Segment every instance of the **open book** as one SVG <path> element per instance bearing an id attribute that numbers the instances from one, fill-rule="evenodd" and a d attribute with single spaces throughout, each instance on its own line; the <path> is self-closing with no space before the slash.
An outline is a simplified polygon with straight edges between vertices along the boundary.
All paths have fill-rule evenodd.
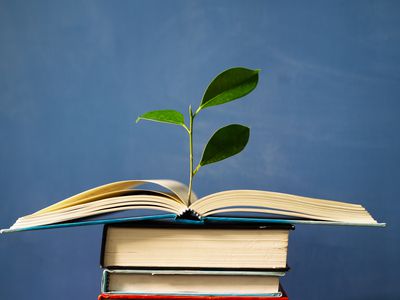
<path id="1" fill-rule="evenodd" d="M 212 194 L 199 199 L 192 193 L 192 203 L 188 203 L 187 198 L 188 189 L 186 185 L 174 180 L 128 180 L 103 185 L 83 192 L 49 206 L 32 214 L 20 218 L 8 229 L 3 229 L 2 232 L 7 232 L 47 228 L 118 222 L 143 219 L 158 219 L 176 217 L 211 221 L 246 222 L 254 222 L 261 221 L 269 223 L 295 223 L 378 226 L 386 226 L 373 219 L 366 209 L 360 205 L 329 200 L 325 200 L 280 193 L 258 190 L 229 190 Z M 87 221 L 87 218 L 99 215 L 109 214 L 120 211 L 129 211 L 133 213 L 136 211 L 145 211 L 146 215 L 141 217 L 107 218 L 101 220 Z M 157 186 L 162 191 L 137 189 L 138 187 L 145 184 L 151 184 Z"/>

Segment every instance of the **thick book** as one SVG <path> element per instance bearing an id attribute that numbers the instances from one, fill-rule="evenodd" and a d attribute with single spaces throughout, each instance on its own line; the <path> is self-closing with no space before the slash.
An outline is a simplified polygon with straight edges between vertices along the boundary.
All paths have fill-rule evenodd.
<path id="1" fill-rule="evenodd" d="M 127 180 L 108 184 L 91 189 L 61 201 L 29 215 L 20 218 L 8 229 L 4 229 L 0 232 L 8 232 L 37 229 L 107 223 L 135 220 L 136 217 L 127 217 L 114 219 L 105 217 L 99 220 L 84 220 L 97 215 L 105 215 L 120 211 L 127 211 L 131 212 L 147 210 L 148 214 L 137 219 L 159 219 L 175 217 L 184 217 L 195 218 L 199 220 L 211 220 L 222 217 L 227 217 L 232 221 L 239 218 L 242 222 L 250 222 L 254 219 L 262 219 L 267 221 L 285 223 L 333 224 L 340 225 L 384 226 L 384 223 L 378 223 L 362 205 L 329 200 L 325 200 L 274 192 L 258 190 L 229 190 L 213 194 L 197 199 L 196 195 L 192 194 L 192 204 L 187 201 L 188 189 L 186 185 L 174 180 Z M 163 190 L 144 189 L 136 189 L 143 184 L 152 184 Z"/>
<path id="2" fill-rule="evenodd" d="M 156 268 L 207 269 L 218 270 L 222 269 L 241 270 L 270 269 L 281 270 L 286 268 L 289 231 L 295 227 L 286 225 L 254 226 L 238 226 L 233 224 L 229 226 L 212 226 L 180 225 L 159 222 L 141 226 L 130 224 L 105 225 L 104 229 L 100 263 L 103 268 Z"/>
<path id="3" fill-rule="evenodd" d="M 142 294 L 165 295 L 198 296 L 227 296 L 231 295 L 242 296 L 269 296 L 280 297 L 282 294 L 279 289 L 279 278 L 285 274 L 284 272 L 264 271 L 256 271 L 196 270 L 186 270 L 172 269 L 168 270 L 152 269 L 120 270 L 122 269 L 110 270 L 105 269 L 103 272 L 101 293 L 114 294 Z"/>

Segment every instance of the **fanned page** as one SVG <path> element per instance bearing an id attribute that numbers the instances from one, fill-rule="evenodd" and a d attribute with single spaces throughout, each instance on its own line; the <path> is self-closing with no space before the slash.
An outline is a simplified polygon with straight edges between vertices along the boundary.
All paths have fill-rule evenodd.
<path id="1" fill-rule="evenodd" d="M 131 180 L 116 182 L 100 186 L 83 192 L 56 203 L 30 215 L 19 218 L 16 222 L 10 229 L 17 229 L 37 226 L 57 223 L 104 214 L 128 210 L 153 210 L 166 212 L 178 215 L 183 214 L 187 209 L 187 196 L 188 190 L 187 186 L 177 181 L 171 180 Z M 134 189 L 144 184 L 153 184 L 159 186 L 168 190 L 168 192 L 141 190 Z M 194 199 L 198 198 L 193 194 Z"/>
<path id="2" fill-rule="evenodd" d="M 100 186 L 83 192 L 68 198 L 53 205 L 47 207 L 35 213 L 36 214 L 59 210 L 59 209 L 95 201 L 101 199 L 109 198 L 114 192 L 117 197 L 118 193 L 133 189 L 144 184 L 154 184 L 163 187 L 170 191 L 176 196 L 177 200 L 188 206 L 187 198 L 188 190 L 187 186 L 177 181 L 173 180 L 159 179 L 161 180 L 131 180 L 115 182 Z M 197 199 L 195 194 L 193 199 Z"/>
<path id="3" fill-rule="evenodd" d="M 330 200 L 326 200 L 299 196 L 281 193 L 256 190 L 230 190 L 213 194 L 206 196 L 191 204 L 189 208 L 201 217 L 238 213 L 242 215 L 248 213 L 255 213 L 271 215 L 275 215 L 315 220 L 338 222 L 360 224 L 378 224 L 367 211 L 365 208 L 358 204 L 353 204 Z"/>

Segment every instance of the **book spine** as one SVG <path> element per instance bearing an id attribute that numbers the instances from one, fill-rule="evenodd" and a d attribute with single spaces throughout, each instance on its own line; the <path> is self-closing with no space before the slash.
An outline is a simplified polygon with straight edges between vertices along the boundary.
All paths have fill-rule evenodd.
<path id="1" fill-rule="evenodd" d="M 101 293 L 103 293 L 103 294 L 108 292 L 109 282 L 109 274 L 108 270 L 103 270 L 102 278 L 101 283 Z"/>
<path id="2" fill-rule="evenodd" d="M 101 245 L 100 258 L 100 267 L 103 268 L 104 268 L 104 256 L 105 248 L 106 238 L 108 227 L 110 225 L 106 224 L 103 226 L 102 239 Z"/>

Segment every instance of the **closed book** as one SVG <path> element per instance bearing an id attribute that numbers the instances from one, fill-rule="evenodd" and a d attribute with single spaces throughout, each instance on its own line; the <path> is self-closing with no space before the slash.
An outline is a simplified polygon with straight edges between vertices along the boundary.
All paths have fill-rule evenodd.
<path id="1" fill-rule="evenodd" d="M 161 227 L 159 223 L 153 226 L 135 226 L 127 224 L 111 225 L 106 225 L 104 229 L 101 260 L 101 266 L 108 269 L 119 268 L 162 268 L 185 269 L 222 269 L 261 270 L 282 269 L 286 268 L 289 231 L 295 227 L 291 226 L 275 225 L 263 226 L 200 226 L 190 225 Z"/>
<path id="2" fill-rule="evenodd" d="M 104 270 L 102 280 L 102 293 L 123 294 L 152 294 L 157 295 L 216 296 L 273 296 L 277 297 L 282 295 L 279 289 L 279 280 L 281 276 L 284 276 L 285 272 L 263 271 L 237 271 L 215 270 L 162 270 L 158 269 L 146 270 L 141 269 L 137 270 L 118 270 Z"/>

